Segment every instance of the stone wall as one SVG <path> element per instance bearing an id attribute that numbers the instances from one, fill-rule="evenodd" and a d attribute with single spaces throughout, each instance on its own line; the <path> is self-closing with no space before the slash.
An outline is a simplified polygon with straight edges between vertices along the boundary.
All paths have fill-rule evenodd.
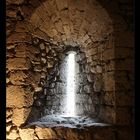
<path id="1" fill-rule="evenodd" d="M 133 46 L 132 17 L 132 2 L 128 0 L 120 1 L 116 2 L 115 0 L 110 1 L 104 0 L 105 1 L 99 0 L 99 3 L 93 0 L 88 1 L 84 0 L 80 1 L 67 0 L 47 0 L 49 1 L 41 0 L 30 0 L 6 0 L 7 9 L 6 7 L 7 50 L 6 54 L 7 62 L 6 72 L 7 76 L 6 82 L 7 86 L 7 100 L 6 98 L 7 106 L 6 112 L 7 138 L 9 140 L 19 140 L 46 139 L 89 140 L 98 140 L 102 139 L 115 140 L 132 140 L 133 111 L 134 107 L 133 103 L 134 95 L 133 86 L 134 74 L 133 70 L 134 62 Z M 85 54 L 84 63 L 87 80 L 91 83 L 93 104 L 93 112 L 100 118 L 106 122 L 118 125 L 114 128 L 108 128 L 99 127 L 98 129 L 90 128 L 84 130 L 70 129 L 61 129 L 57 130 L 38 128 L 33 128 L 23 129 L 19 127 L 28 120 L 33 119 L 35 120 L 43 115 L 45 106 L 46 108 L 46 96 L 49 95 L 45 88 L 48 81 L 57 64 L 61 62 L 59 57 L 61 57 L 67 46 L 79 46 L 81 52 Z"/>

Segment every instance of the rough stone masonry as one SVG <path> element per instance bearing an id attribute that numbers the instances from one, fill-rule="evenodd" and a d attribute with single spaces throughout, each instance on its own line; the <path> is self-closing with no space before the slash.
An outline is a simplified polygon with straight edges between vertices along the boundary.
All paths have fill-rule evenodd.
<path id="1" fill-rule="evenodd" d="M 72 0 L 6 0 L 6 28 L 7 40 L 6 55 L 7 59 L 6 64 L 6 72 L 7 76 L 6 81 L 7 86 L 6 99 L 7 106 L 6 111 L 6 127 L 7 140 L 62 140 L 133 140 L 133 134 L 134 100 L 134 54 L 133 9 L 133 0 L 96 0 L 82 0 L 78 1 Z M 34 127 L 23 129 L 21 126 L 30 118 L 35 120 L 41 117 L 48 106 L 49 93 L 46 87 L 47 82 L 50 82 L 49 78 L 53 72 L 57 72 L 63 59 L 65 50 L 70 48 L 70 46 L 79 46 L 80 53 L 80 58 L 79 62 L 81 75 L 85 77 L 84 83 L 80 88 L 82 93 L 90 95 L 93 105 L 92 112 L 99 118 L 105 122 L 111 124 L 111 126 L 103 126 L 98 125 L 81 129 L 60 127 L 56 128 L 48 128 Z M 51 82 L 49 89 L 53 86 L 55 82 Z M 54 80 L 59 80 L 56 73 Z M 91 114 L 91 109 L 86 113 Z M 51 88 L 55 90 L 54 95 L 56 92 L 56 88 Z"/>

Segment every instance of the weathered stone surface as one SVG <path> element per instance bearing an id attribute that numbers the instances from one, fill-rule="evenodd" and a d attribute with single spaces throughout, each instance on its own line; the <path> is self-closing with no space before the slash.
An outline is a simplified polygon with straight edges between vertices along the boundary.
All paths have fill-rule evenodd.
<path id="1" fill-rule="evenodd" d="M 98 73 L 102 73 L 102 67 L 98 65 L 96 67 L 96 72 Z"/>
<path id="2" fill-rule="evenodd" d="M 6 126 L 6 132 L 9 132 L 12 126 L 12 123 L 7 123 Z"/>
<path id="3" fill-rule="evenodd" d="M 45 64 L 46 64 L 47 60 L 46 59 L 42 57 L 41 60 L 42 63 Z"/>
<path id="4" fill-rule="evenodd" d="M 23 0 L 7 0 L 6 3 L 9 4 L 21 4 L 25 1 Z"/>
<path id="5" fill-rule="evenodd" d="M 114 71 L 115 69 L 115 61 L 114 60 L 110 60 L 110 61 L 104 63 L 103 68 L 105 72 Z"/>
<path id="6" fill-rule="evenodd" d="M 115 91 L 110 91 L 112 92 L 106 92 L 102 95 L 100 96 L 102 96 L 101 99 L 101 104 L 110 105 L 115 105 L 116 104 L 115 99 Z"/>
<path id="7" fill-rule="evenodd" d="M 12 122 L 12 117 L 10 115 L 8 118 L 7 116 L 6 123 L 8 123 Z"/>
<path id="8" fill-rule="evenodd" d="M 6 13 L 7 16 L 11 18 L 16 18 L 17 14 L 16 16 L 17 12 L 16 10 L 7 10 Z"/>
<path id="9" fill-rule="evenodd" d="M 13 58 L 15 56 L 15 52 L 13 51 L 7 51 L 6 53 L 6 57 L 9 58 Z"/>
<path id="10" fill-rule="evenodd" d="M 98 51 L 96 47 L 95 48 L 91 48 L 84 52 L 86 52 L 86 57 L 91 57 L 89 56 L 93 55 L 97 54 L 97 50 Z"/>
<path id="11" fill-rule="evenodd" d="M 105 60 L 110 60 L 115 58 L 115 50 L 111 48 L 112 49 L 108 49 L 103 52 L 102 59 Z"/>
<path id="12" fill-rule="evenodd" d="M 45 48 L 46 48 L 44 43 L 42 43 L 39 45 L 41 50 L 45 50 Z"/>
<path id="13" fill-rule="evenodd" d="M 64 33 L 63 25 L 61 20 L 57 20 L 59 21 L 55 22 L 55 26 L 58 32 L 63 33 Z"/>
<path id="14" fill-rule="evenodd" d="M 9 79 L 12 84 L 17 85 L 24 85 L 25 83 L 25 79 L 27 78 L 27 74 L 26 74 L 22 71 L 17 71 L 15 72 L 11 72 L 10 75 Z"/>
<path id="15" fill-rule="evenodd" d="M 27 45 L 27 49 L 26 47 L 27 51 L 28 52 L 35 54 L 39 54 L 40 52 L 39 48 L 33 45 Z"/>
<path id="16" fill-rule="evenodd" d="M 7 68 L 10 70 L 28 70 L 30 68 L 30 64 L 28 60 L 24 58 L 16 58 L 10 59 L 10 57 L 7 61 Z"/>
<path id="17" fill-rule="evenodd" d="M 31 84 L 34 88 L 38 88 L 38 85 L 41 77 L 41 73 L 37 72 L 29 72 L 27 75 L 29 76 L 26 78 L 26 82 L 27 84 Z M 34 76 L 35 75 L 37 76 Z"/>
<path id="18" fill-rule="evenodd" d="M 6 117 L 8 117 L 12 115 L 13 111 L 12 109 L 7 108 L 6 111 Z"/>
<path id="19" fill-rule="evenodd" d="M 16 129 L 12 129 L 10 132 L 10 134 L 8 134 L 6 138 L 8 139 L 12 139 L 13 140 L 19 137 L 18 133 Z"/>
<path id="20" fill-rule="evenodd" d="M 10 81 L 9 78 L 6 78 L 6 83 L 7 85 Z"/>
<path id="21" fill-rule="evenodd" d="M 89 82 L 93 82 L 94 80 L 94 75 L 91 73 L 87 75 L 87 79 Z"/>
<path id="22" fill-rule="evenodd" d="M 114 124 L 116 120 L 114 119 L 116 119 L 116 115 L 115 108 L 114 106 L 109 106 L 101 105 L 100 107 L 99 116 L 100 118 L 104 118 L 104 121 L 108 123 L 112 123 L 111 124 L 113 123 Z"/>
<path id="23" fill-rule="evenodd" d="M 31 109 L 32 108 L 23 108 L 19 109 L 14 109 L 13 112 L 12 121 L 14 125 L 19 126 L 25 122 L 28 116 Z M 21 115 L 16 115 L 19 114 Z"/>
<path id="24" fill-rule="evenodd" d="M 28 91 L 21 86 L 9 86 L 6 88 L 6 92 L 7 94 L 6 99 L 7 107 L 20 107 L 27 106 L 27 107 L 32 105 L 33 102 L 32 93 Z"/>
<path id="25" fill-rule="evenodd" d="M 95 66 L 91 66 L 90 72 L 91 71 L 92 73 L 96 73 L 96 67 Z"/>
<path id="26" fill-rule="evenodd" d="M 34 140 L 34 129 L 27 128 L 29 129 L 19 129 L 19 134 L 22 140 Z"/>
<path id="27" fill-rule="evenodd" d="M 8 44 L 6 47 L 6 49 L 11 50 L 9 49 L 14 49 L 16 45 L 14 44 Z"/>
<path id="28" fill-rule="evenodd" d="M 26 50 L 27 46 L 28 45 L 24 44 L 21 43 L 17 45 L 15 49 L 15 55 L 16 57 L 20 57 L 23 58 L 21 57 L 26 58 L 27 56 L 27 51 Z"/>
<path id="29" fill-rule="evenodd" d="M 67 1 L 63 0 L 62 1 L 58 0 L 56 0 L 56 5 L 57 3 L 58 10 L 60 10 L 60 11 L 68 7 L 68 5 Z"/>
<path id="30" fill-rule="evenodd" d="M 57 135 L 56 134 L 53 130 L 49 128 L 44 128 L 46 129 L 37 127 L 35 130 L 36 133 L 40 140 L 41 139 L 57 139 Z"/>
<path id="31" fill-rule="evenodd" d="M 22 21 L 18 21 L 16 25 L 16 28 L 15 29 L 17 33 L 28 32 L 28 30 L 26 26 L 26 23 Z M 25 0 L 23 0 L 23 1 L 24 1 Z"/>
<path id="32" fill-rule="evenodd" d="M 41 1 L 36 0 L 32 1 L 16 0 L 7 0 L 6 3 L 8 5 L 7 14 L 7 19 L 8 23 L 7 28 L 7 69 L 6 71 L 8 75 L 7 84 L 7 106 L 13 109 L 7 109 L 7 131 L 11 131 L 6 139 L 13 140 L 54 139 L 81 140 L 115 140 L 113 139 L 122 140 L 132 140 L 132 132 L 126 128 L 122 129 L 123 125 L 131 125 L 130 121 L 132 120 L 131 111 L 133 104 L 132 97 L 134 99 L 132 89 L 134 88 L 133 81 L 134 80 L 132 70 L 134 66 L 133 57 L 133 32 L 129 30 L 129 25 L 130 23 L 128 14 L 132 19 L 132 13 L 127 0 L 111 1 L 109 2 L 100 0 L 101 5 L 105 8 L 102 8 L 98 2 L 81 0 L 79 1 L 55 0 Z M 66 47 L 62 45 L 79 46 L 82 51 L 86 54 L 86 57 L 81 60 L 83 64 L 78 64 L 84 66 L 88 63 L 89 67 L 89 70 L 82 68 L 85 73 L 81 73 L 86 76 L 82 79 L 82 83 L 90 84 L 93 88 L 91 92 L 88 87 L 84 89 L 89 90 L 88 95 L 93 95 L 93 99 L 96 106 L 89 111 L 99 115 L 102 119 L 110 123 L 116 123 L 120 125 L 116 133 L 106 128 L 89 128 L 89 130 L 65 129 L 60 128 L 57 132 L 49 129 L 45 130 L 41 128 L 37 128 L 37 135 L 30 129 L 21 129 L 17 128 L 19 131 L 19 136 L 17 130 L 12 128 L 13 123 L 17 126 L 24 122 L 27 115 L 24 106 L 31 106 L 33 102 L 32 95 L 29 88 L 26 92 L 25 87 L 21 87 L 20 84 L 29 85 L 36 92 L 43 90 L 43 84 L 40 86 L 40 78 L 45 79 L 49 76 L 49 69 L 53 69 L 54 65 L 54 60 L 57 64 L 57 55 L 61 55 Z M 54 79 L 52 86 L 51 86 L 53 93 L 60 92 L 62 88 L 55 89 L 54 86 L 58 79 L 59 73 Z M 24 17 L 24 21 L 18 21 L 17 10 L 21 11 Z M 57 100 L 53 101 L 52 97 L 49 95 L 50 105 L 57 104 Z M 49 54 L 49 51 L 53 48 L 53 44 L 55 44 L 56 53 Z M 39 43 L 45 44 L 45 48 L 40 49 Z M 90 70 L 94 75 L 94 77 L 87 76 Z M 80 100 L 86 103 L 86 95 Z M 83 93 L 83 84 L 80 88 L 82 95 Z M 50 56 L 54 59 L 52 62 L 48 59 Z M 36 37 L 38 37 L 36 41 L 30 39 Z M 9 86 L 9 84 L 20 85 L 18 86 Z M 39 112 L 35 112 L 34 115 L 38 116 Z M 45 60 L 41 64 L 41 57 Z M 30 69 L 26 74 L 23 72 Z M 101 77 L 96 76 L 101 73 Z M 29 58 L 29 62 L 25 58 Z M 115 133 L 115 138 L 112 134 Z M 42 73 L 43 70 L 46 74 Z M 44 94 L 48 94 L 48 91 Z M 25 59 L 20 59 L 21 57 Z M 30 36 L 28 33 L 29 30 Z"/>
<path id="33" fill-rule="evenodd" d="M 103 74 L 104 88 L 105 91 L 114 91 L 115 89 L 115 79 L 114 72 L 108 72 Z"/>
<path id="34" fill-rule="evenodd" d="M 94 86 L 93 84 L 94 91 L 99 92 L 102 90 L 103 85 L 102 76 L 100 75 L 95 75 L 94 78 L 95 76 L 94 81 Z"/>
<path id="35" fill-rule="evenodd" d="M 29 34 L 25 33 L 15 33 L 11 35 L 7 38 L 7 43 L 17 43 L 20 42 L 18 43 L 23 42 L 31 42 L 31 36 Z"/>

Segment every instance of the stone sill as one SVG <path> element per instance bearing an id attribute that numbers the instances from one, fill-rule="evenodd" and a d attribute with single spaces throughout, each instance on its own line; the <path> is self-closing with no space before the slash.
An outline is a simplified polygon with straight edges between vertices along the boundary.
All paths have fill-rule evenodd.
<path id="1" fill-rule="evenodd" d="M 27 123 L 28 124 L 25 124 L 23 128 L 29 128 L 35 126 L 43 128 L 56 128 L 60 127 L 67 128 L 73 128 L 82 129 L 90 127 L 109 127 L 113 125 L 105 123 L 101 123 L 101 121 L 97 118 L 82 117 L 80 116 L 73 117 L 69 117 L 58 115 L 47 115 L 41 118 L 36 121 Z"/>

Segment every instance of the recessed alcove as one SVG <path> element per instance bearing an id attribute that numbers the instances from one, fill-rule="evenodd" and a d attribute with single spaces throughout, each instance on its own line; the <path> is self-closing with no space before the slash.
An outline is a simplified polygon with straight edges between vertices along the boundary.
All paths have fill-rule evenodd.
<path id="1" fill-rule="evenodd" d="M 133 32 L 130 28 L 132 25 L 132 6 L 130 0 L 113 0 L 111 1 L 105 0 L 20 0 L 6 0 L 7 39 L 6 58 L 6 86 L 6 110 L 7 140 L 70 140 L 132 140 L 132 129 L 134 113 L 133 70 L 133 41 Z"/>
<path id="2" fill-rule="evenodd" d="M 37 126 L 44 127 L 61 127 L 59 126 L 74 128 L 82 128 L 87 126 L 98 125 L 106 125 L 103 120 L 99 117 L 98 116 L 98 112 L 100 108 L 96 109 L 96 104 L 94 98 L 96 92 L 94 90 L 94 82 L 95 84 L 94 78 L 95 74 L 91 72 L 90 67 L 91 66 L 87 62 L 86 56 L 85 52 L 81 51 L 79 46 L 73 47 L 75 46 L 65 46 L 65 48 L 62 53 L 58 53 L 58 61 L 55 63 L 55 67 L 51 69 L 50 73 L 45 78 L 43 81 L 44 84 L 40 93 L 35 93 L 39 95 L 34 98 L 35 100 L 33 104 L 39 108 L 41 110 L 37 113 L 39 114 L 40 113 L 39 117 L 35 117 L 38 116 L 36 111 L 36 114 L 33 106 L 33 108 L 27 119 L 25 125 L 24 123 L 24 128 L 35 125 Z"/>

